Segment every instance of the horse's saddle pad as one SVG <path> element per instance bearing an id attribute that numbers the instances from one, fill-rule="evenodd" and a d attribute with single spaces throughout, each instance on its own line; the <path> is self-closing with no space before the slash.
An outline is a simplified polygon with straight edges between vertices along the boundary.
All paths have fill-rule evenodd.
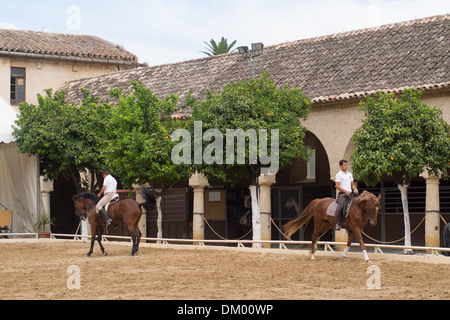
<path id="1" fill-rule="evenodd" d="M 335 217 L 336 215 L 336 210 L 338 206 L 338 203 L 335 201 L 333 201 L 330 205 L 327 210 L 327 216 L 330 216 Z"/>
<path id="2" fill-rule="evenodd" d="M 110 202 L 105 206 L 105 209 L 108 213 L 108 209 L 111 204 L 117 203 L 120 199 L 119 194 L 115 194 Z"/>
<path id="3" fill-rule="evenodd" d="M 337 217 L 336 216 L 336 212 L 338 205 L 339 204 L 335 201 L 333 201 L 330 205 L 327 210 L 327 216 Z M 343 212 L 343 217 L 345 220 L 348 216 L 350 207 L 351 206 L 353 202 L 353 199 L 347 200 L 344 205 Z"/>

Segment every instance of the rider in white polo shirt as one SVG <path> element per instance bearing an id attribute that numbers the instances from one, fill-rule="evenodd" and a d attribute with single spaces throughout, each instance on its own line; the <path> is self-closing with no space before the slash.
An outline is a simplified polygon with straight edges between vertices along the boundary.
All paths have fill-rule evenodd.
<path id="1" fill-rule="evenodd" d="M 117 191 L 117 182 L 116 180 L 107 169 L 103 174 L 104 180 L 103 187 L 98 195 L 99 199 L 103 193 L 104 196 L 98 203 L 96 207 L 97 213 L 100 213 L 103 218 L 105 219 L 106 223 L 106 229 L 112 222 L 107 212 L 103 209 L 113 198 Z"/>
<path id="2" fill-rule="evenodd" d="M 354 179 L 352 174 L 348 170 L 348 161 L 342 159 L 339 164 L 341 170 L 336 176 L 335 183 L 336 181 L 336 188 L 339 192 L 337 202 L 338 200 L 338 207 L 336 210 L 336 230 L 341 230 L 340 224 L 344 205 L 349 196 L 353 193 L 358 194 L 359 192 L 354 183 Z"/>

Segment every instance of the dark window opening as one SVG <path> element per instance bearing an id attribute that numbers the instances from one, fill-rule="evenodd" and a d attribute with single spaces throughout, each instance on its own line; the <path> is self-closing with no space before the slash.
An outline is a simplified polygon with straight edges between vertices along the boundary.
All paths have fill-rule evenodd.
<path id="1" fill-rule="evenodd" d="M 13 68 L 15 67 L 11 68 L 11 78 L 10 95 L 11 105 L 16 106 L 25 101 L 26 97 L 25 92 L 25 73 L 26 73 L 24 68 Z"/>

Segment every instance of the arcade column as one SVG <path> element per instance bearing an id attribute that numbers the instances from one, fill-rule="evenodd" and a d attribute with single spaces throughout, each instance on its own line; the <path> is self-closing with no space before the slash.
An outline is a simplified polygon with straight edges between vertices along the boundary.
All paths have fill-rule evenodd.
<path id="1" fill-rule="evenodd" d="M 196 173 L 190 178 L 189 182 L 189 186 L 194 189 L 193 212 L 193 240 L 205 240 L 205 229 L 204 218 L 205 214 L 204 199 L 204 189 L 209 186 L 209 181 L 204 175 Z"/>
<path id="2" fill-rule="evenodd" d="M 276 184 L 276 175 L 261 175 L 259 179 L 260 191 L 260 203 L 261 225 L 261 240 L 266 240 L 271 241 L 271 228 L 272 224 L 271 207 L 271 186 Z M 263 244 L 263 248 L 271 248 L 271 244 Z"/>
<path id="3" fill-rule="evenodd" d="M 440 232 L 441 234 L 440 225 L 440 198 L 439 194 L 440 178 L 437 176 L 431 176 L 426 172 L 421 175 L 426 181 L 426 211 L 425 234 L 425 246 L 430 247 L 440 247 Z"/>
<path id="4" fill-rule="evenodd" d="M 50 211 L 51 205 L 50 201 L 51 197 L 50 195 L 54 190 L 53 181 L 45 181 L 41 176 L 40 181 L 41 201 L 41 211 L 45 213 L 51 218 L 51 209 Z M 40 212 L 36 213 L 40 215 Z M 46 230 L 49 231 L 50 233 L 50 230 Z M 48 226 L 45 227 L 48 228 Z"/>

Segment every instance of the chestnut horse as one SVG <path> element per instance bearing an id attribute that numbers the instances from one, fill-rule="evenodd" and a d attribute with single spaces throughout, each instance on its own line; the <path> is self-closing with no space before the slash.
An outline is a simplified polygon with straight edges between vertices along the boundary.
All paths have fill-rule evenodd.
<path id="1" fill-rule="evenodd" d="M 370 219 L 371 226 L 377 226 L 377 216 L 381 208 L 381 195 L 377 197 L 368 191 L 364 191 L 359 197 L 355 197 L 349 211 L 348 217 L 345 220 L 348 233 L 348 241 L 347 246 L 344 252 L 344 258 L 346 258 L 355 237 L 358 241 L 363 252 L 365 261 L 371 263 L 364 244 L 361 232 Z M 315 246 L 319 237 L 331 229 L 335 226 L 335 217 L 327 216 L 327 211 L 330 205 L 337 200 L 330 198 L 313 200 L 298 218 L 286 224 L 283 228 L 288 238 L 289 238 L 298 230 L 314 217 L 314 231 L 312 237 L 311 260 L 315 260 Z M 344 221 L 341 221 L 341 226 L 344 227 Z"/>
<path id="2" fill-rule="evenodd" d="M 139 245 L 142 234 L 138 226 L 142 213 L 141 206 L 149 211 L 151 211 L 156 205 L 156 198 L 152 193 L 143 186 L 142 189 L 146 202 L 141 204 L 136 201 L 129 199 L 121 200 L 109 206 L 108 211 L 109 216 L 113 220 L 110 226 L 112 227 L 123 221 L 131 235 L 133 244 L 131 256 L 135 256 L 139 249 Z M 96 206 L 99 200 L 95 194 L 87 193 L 73 196 L 74 205 L 77 214 L 84 222 L 87 218 L 90 224 L 92 237 L 90 250 L 86 257 L 90 257 L 93 252 L 95 241 L 97 240 L 104 256 L 107 255 L 105 250 L 101 242 L 105 227 L 105 220 L 100 216 L 102 215 L 96 213 Z"/>

